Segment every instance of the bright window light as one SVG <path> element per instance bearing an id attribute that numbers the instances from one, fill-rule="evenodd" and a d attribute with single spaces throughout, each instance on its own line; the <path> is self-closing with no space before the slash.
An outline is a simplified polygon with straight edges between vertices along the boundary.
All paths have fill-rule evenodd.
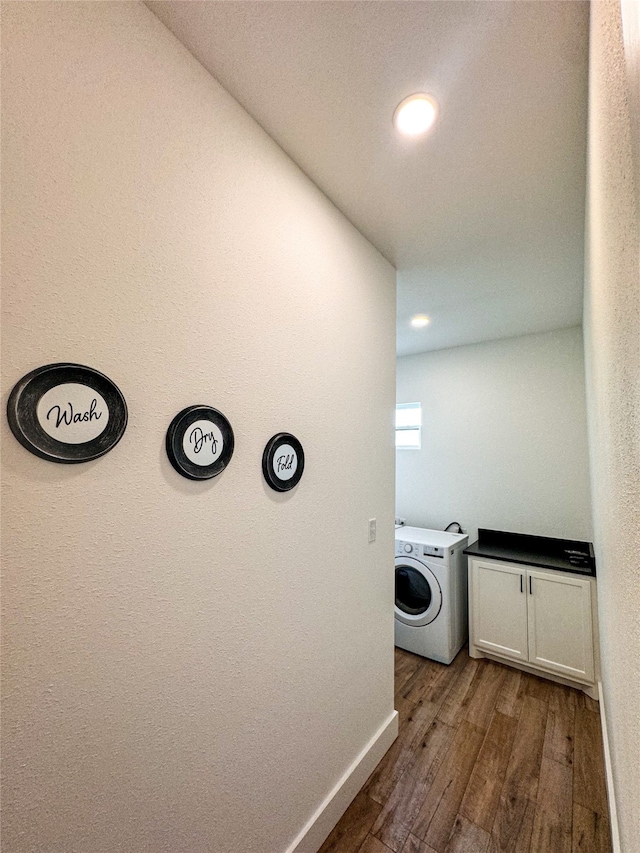
<path id="1" fill-rule="evenodd" d="M 422 418 L 421 403 L 396 404 L 396 449 L 421 449 L 421 434 Z"/>

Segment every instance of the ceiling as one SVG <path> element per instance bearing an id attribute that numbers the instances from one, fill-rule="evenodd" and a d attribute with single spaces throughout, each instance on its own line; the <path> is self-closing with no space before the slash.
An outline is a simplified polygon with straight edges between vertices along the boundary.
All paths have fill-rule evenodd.
<path id="1" fill-rule="evenodd" d="M 571 326 L 582 321 L 588 46 L 588 4 L 584 2 L 464 0 L 292 0 L 288 1 L 173 0 L 146 4 L 398 270 L 398 355 Z M 439 118 L 427 136 L 417 139 L 400 138 L 392 127 L 392 113 L 401 99 L 419 90 L 434 95 L 439 105 Z M 427 313 L 432 324 L 414 331 L 408 323 L 414 313 Z"/>

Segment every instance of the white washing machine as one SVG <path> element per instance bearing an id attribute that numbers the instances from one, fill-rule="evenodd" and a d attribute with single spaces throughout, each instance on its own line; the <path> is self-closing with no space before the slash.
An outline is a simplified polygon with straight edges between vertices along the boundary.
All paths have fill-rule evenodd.
<path id="1" fill-rule="evenodd" d="M 467 562 L 463 550 L 468 544 L 468 536 L 412 527 L 401 527 L 395 533 L 395 645 L 414 653 L 446 664 L 450 664 L 468 637 Z"/>

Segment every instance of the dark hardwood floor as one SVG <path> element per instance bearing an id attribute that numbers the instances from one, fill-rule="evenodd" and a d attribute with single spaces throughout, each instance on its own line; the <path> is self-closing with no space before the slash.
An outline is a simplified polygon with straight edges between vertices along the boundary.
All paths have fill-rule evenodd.
<path id="1" fill-rule="evenodd" d="M 611 849 L 598 703 L 580 692 L 484 659 L 473 660 L 464 648 L 448 667 L 396 649 L 395 693 L 401 733 L 321 848 L 320 853 L 551 853 L 609 853 Z"/>

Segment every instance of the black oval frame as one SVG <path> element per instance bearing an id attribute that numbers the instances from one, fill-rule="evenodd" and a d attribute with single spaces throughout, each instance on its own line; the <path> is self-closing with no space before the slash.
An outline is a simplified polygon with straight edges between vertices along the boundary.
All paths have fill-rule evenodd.
<path id="1" fill-rule="evenodd" d="M 106 376 L 93 368 L 73 363 L 56 363 L 40 367 L 25 375 L 12 389 L 7 405 L 7 417 L 12 432 L 21 445 L 35 455 L 48 461 L 65 464 L 73 464 L 91 461 L 109 452 L 121 439 L 128 423 L 128 412 L 125 399 L 118 387 Z M 42 396 L 53 387 L 68 383 L 77 383 L 90 387 L 103 397 L 109 409 L 109 420 L 103 432 L 93 440 L 72 444 L 58 441 L 43 430 L 37 418 L 37 405 Z"/>
<path id="2" fill-rule="evenodd" d="M 283 492 L 291 490 L 299 483 L 304 471 L 305 459 L 304 451 L 301 443 L 295 436 L 289 433 L 278 433 L 269 440 L 263 452 L 262 465 L 263 476 L 270 487 L 276 491 Z M 298 463 L 295 474 L 289 480 L 282 480 L 278 478 L 273 470 L 273 459 L 278 449 L 284 444 L 288 444 L 293 447 L 297 455 Z"/>
<path id="3" fill-rule="evenodd" d="M 171 464 L 178 473 L 191 480 L 201 480 L 210 479 L 218 475 L 226 468 L 234 452 L 235 440 L 233 430 L 229 421 L 222 413 L 212 407 L 201 405 L 195 405 L 184 409 L 177 414 L 172 421 L 167 431 L 166 438 L 166 451 Z M 219 458 L 214 461 L 210 466 L 199 466 L 189 460 L 184 452 L 182 444 L 184 435 L 189 426 L 198 420 L 207 420 L 215 424 L 221 431 L 223 438 L 223 450 Z"/>

